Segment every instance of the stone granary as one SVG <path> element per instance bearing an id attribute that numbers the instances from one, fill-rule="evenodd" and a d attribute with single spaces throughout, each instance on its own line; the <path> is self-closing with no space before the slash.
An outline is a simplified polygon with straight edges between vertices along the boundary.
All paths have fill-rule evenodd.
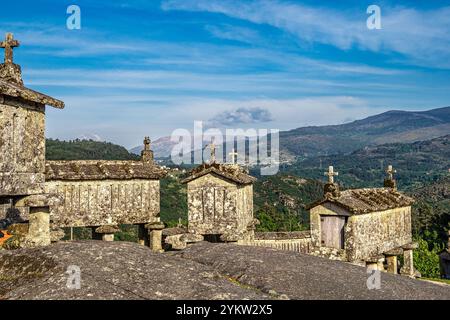
<path id="1" fill-rule="evenodd" d="M 5 41 L 0 42 L 0 47 L 5 49 L 5 56 L 4 63 L 0 64 L 0 187 L 0 230 L 13 224 L 29 222 L 28 233 L 23 243 L 29 246 L 50 245 L 49 213 L 51 206 L 58 203 L 58 197 L 45 191 L 45 110 L 47 105 L 60 109 L 64 108 L 64 102 L 26 88 L 23 83 L 20 66 L 13 62 L 13 48 L 19 46 L 19 42 L 13 38 L 13 34 L 7 34 Z"/>
<path id="2" fill-rule="evenodd" d="M 368 188 L 340 191 L 333 178 L 336 174 L 331 166 L 326 174 L 330 178 L 324 189 L 324 197 L 310 206 L 311 246 L 311 253 L 357 263 L 364 263 L 372 268 L 384 269 L 383 262 L 387 260 L 387 271 L 397 274 L 397 256 L 403 254 L 404 263 L 400 273 L 412 276 L 415 274 L 412 250 L 418 246 L 412 242 L 411 219 L 411 205 L 415 200 L 397 191 L 393 175 L 394 171 L 390 165 L 387 171 L 388 175 L 384 188 Z"/>
<path id="3" fill-rule="evenodd" d="M 92 227 L 94 239 L 113 240 L 119 224 L 135 224 L 139 226 L 140 243 L 150 245 L 154 251 L 161 251 L 161 236 L 164 225 L 160 222 L 159 213 L 160 192 L 159 179 L 167 173 L 154 164 L 149 137 L 145 138 L 141 161 L 51 161 L 45 162 L 45 105 L 63 109 L 63 102 L 23 87 L 20 66 L 13 63 L 13 48 L 20 44 L 8 33 L 5 40 L 0 43 L 0 47 L 5 48 L 5 62 L 0 65 L 0 131 L 1 135 L 0 152 L 0 230 L 7 228 L 26 238 L 20 241 L 20 246 L 48 245 L 52 240 L 57 240 L 55 236 L 58 232 L 52 233 L 51 229 L 83 226 Z"/>
<path id="4" fill-rule="evenodd" d="M 166 175 L 166 171 L 153 163 L 152 153 L 150 149 L 150 139 L 146 137 L 144 141 L 144 148 L 141 161 L 46 161 L 46 180 L 45 187 L 47 192 L 60 195 L 64 201 L 59 205 L 52 208 L 51 216 L 54 227 L 91 227 L 93 231 L 93 238 L 108 241 L 114 241 L 114 233 L 119 232 L 119 224 L 128 224 L 139 225 L 139 241 L 143 244 L 149 244 L 154 251 L 161 251 L 161 233 L 164 226 L 160 220 L 160 179 Z M 145 229 L 149 230 L 150 238 L 148 233 Z"/>
<path id="5" fill-rule="evenodd" d="M 254 232 L 257 221 L 253 215 L 253 184 L 256 179 L 251 176 L 233 161 L 233 164 L 220 164 L 215 161 L 215 147 L 212 143 L 211 159 L 209 163 L 205 163 L 194 169 L 190 174 L 191 175 L 182 182 L 187 184 L 188 210 L 188 230 L 189 234 L 197 235 L 208 241 L 217 242 L 235 242 L 239 240 L 250 239 L 254 238 Z"/>

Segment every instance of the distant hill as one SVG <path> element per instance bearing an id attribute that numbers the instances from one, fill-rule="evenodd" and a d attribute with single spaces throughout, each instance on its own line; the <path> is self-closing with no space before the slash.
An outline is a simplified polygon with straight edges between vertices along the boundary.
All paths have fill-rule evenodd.
<path id="1" fill-rule="evenodd" d="M 90 140 L 79 140 L 79 139 L 68 141 L 63 141 L 51 139 L 46 139 L 46 159 L 49 160 L 138 160 L 140 157 L 127 151 L 124 147 L 110 143 Z"/>
<path id="2" fill-rule="evenodd" d="M 386 165 L 392 164 L 397 171 L 396 176 L 400 189 L 407 190 L 415 190 L 440 179 L 448 174 L 450 154 L 450 134 L 434 139 L 409 143 L 393 143 L 363 148 L 346 155 L 335 155 L 311 158 L 300 160 L 291 166 L 287 166 L 282 170 L 299 176 L 324 180 L 323 173 L 330 164 L 339 172 L 338 181 L 347 188 L 354 187 L 382 186 Z"/>
<path id="3" fill-rule="evenodd" d="M 416 229 L 423 228 L 421 229 L 433 230 L 437 231 L 444 242 L 447 238 L 446 230 L 450 230 L 450 175 L 448 175 L 430 184 L 416 190 L 411 193 L 416 200 L 416 203 L 413 209 L 413 227 Z"/>
<path id="4" fill-rule="evenodd" d="M 293 155 L 303 157 L 351 152 L 364 147 L 397 142 L 404 143 L 430 139 L 449 134 L 450 132 L 450 107 L 446 107 L 422 112 L 396 111 L 390 111 L 346 124 L 324 126 L 304 127 L 280 133 L 280 141 L 281 151 Z"/>
<path id="5" fill-rule="evenodd" d="M 178 143 L 171 141 L 171 137 L 167 136 L 168 137 L 163 137 L 151 142 L 151 148 L 153 151 L 156 158 L 165 158 L 170 156 L 172 148 Z M 129 152 L 137 155 L 141 155 L 140 154 L 143 149 L 143 146 L 138 146 L 129 150 Z"/>
<path id="6" fill-rule="evenodd" d="M 302 127 L 288 131 L 280 132 L 281 159 L 285 162 L 291 162 L 296 158 L 305 158 L 320 155 L 345 154 L 365 147 L 389 143 L 405 143 L 426 140 L 450 134 L 450 107 L 421 111 L 390 111 L 349 123 L 336 125 Z M 170 137 L 161 137 L 151 144 L 157 158 L 168 158 L 175 143 L 170 141 Z M 129 150 L 133 153 L 140 154 L 142 145 Z"/>

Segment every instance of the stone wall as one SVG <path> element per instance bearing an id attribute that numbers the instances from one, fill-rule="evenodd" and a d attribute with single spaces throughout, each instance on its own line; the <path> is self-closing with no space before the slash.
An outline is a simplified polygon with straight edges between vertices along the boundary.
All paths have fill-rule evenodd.
<path id="1" fill-rule="evenodd" d="M 42 193 L 43 189 L 45 165 L 45 106 L 32 102 L 27 102 L 21 99 L 0 95 L 0 193 L 4 196 L 8 196 L 36 194 Z"/>
<path id="2" fill-rule="evenodd" d="M 105 225 L 128 224 L 139 224 L 159 221 L 160 203 L 160 185 L 159 180 L 152 180 L 136 179 L 134 180 L 98 180 L 76 181 L 46 181 L 45 186 L 46 192 L 60 194 L 63 198 L 63 203 L 56 207 L 51 207 L 51 218 L 55 226 L 62 227 L 96 226 Z"/>
<path id="3" fill-rule="evenodd" d="M 293 251 L 306 254 L 310 253 L 311 245 L 311 238 L 306 238 L 304 239 L 300 239 L 278 240 L 241 240 L 236 243 L 239 245 L 252 246 L 256 246 L 267 247 L 276 249 L 281 250 Z"/>
<path id="4" fill-rule="evenodd" d="M 352 216 L 348 219 L 347 225 L 345 229 L 345 248 L 347 252 L 348 261 L 369 260 L 368 259 L 382 254 L 393 249 L 406 245 L 412 242 L 411 222 L 411 207 L 404 207 L 402 208 L 392 209 L 384 211 Z"/>
<path id="5" fill-rule="evenodd" d="M 236 243 L 240 245 L 268 247 L 281 250 L 293 251 L 308 254 L 311 250 L 311 239 L 309 231 L 300 231 L 296 232 L 259 232 L 255 233 L 255 240 L 241 240 Z"/>

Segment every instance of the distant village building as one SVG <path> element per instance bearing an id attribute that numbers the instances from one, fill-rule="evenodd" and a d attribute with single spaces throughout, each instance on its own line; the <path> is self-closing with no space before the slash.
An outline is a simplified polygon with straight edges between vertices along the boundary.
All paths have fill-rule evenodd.
<path id="1" fill-rule="evenodd" d="M 64 108 L 64 102 L 26 88 L 23 83 L 20 66 L 13 62 L 13 48 L 19 46 L 19 42 L 13 38 L 12 34 L 8 33 L 5 40 L 0 43 L 0 47 L 5 49 L 5 56 L 4 63 L 0 64 L 0 207 L 0 230 L 13 224 L 20 223 L 29 223 L 24 243 L 28 246 L 50 245 L 49 212 L 51 206 L 59 202 L 58 196 L 46 193 L 44 189 L 45 175 L 45 105 L 60 109 Z"/>
<path id="2" fill-rule="evenodd" d="M 202 164 L 191 172 L 189 177 L 183 181 L 187 186 L 188 208 L 188 233 L 201 236 L 206 240 L 211 241 L 218 241 L 233 242 L 245 239 L 252 239 L 254 235 L 255 224 L 257 223 L 253 215 L 253 184 L 256 180 L 235 163 L 229 164 L 220 164 L 216 162 L 215 155 L 215 145 L 211 143 L 211 158 L 209 163 Z M 233 153 L 233 157 L 237 154 Z"/>

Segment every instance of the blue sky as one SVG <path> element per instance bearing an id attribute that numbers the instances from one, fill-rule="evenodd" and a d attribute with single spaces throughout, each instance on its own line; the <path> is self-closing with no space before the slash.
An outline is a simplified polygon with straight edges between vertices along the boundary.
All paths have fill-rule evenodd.
<path id="1" fill-rule="evenodd" d="M 131 147 L 141 144 L 142 137 L 149 134 L 153 139 L 169 135 L 176 128 L 193 129 L 193 120 L 202 120 L 217 127 L 264 128 L 285 130 L 307 125 L 338 124 L 392 109 L 423 110 L 450 105 L 450 1 L 335 1 L 203 0 L 125 1 L 49 0 L 31 1 L 18 0 L 3 3 L 0 15 L 0 33 L 13 32 L 22 45 L 15 52 L 15 62 L 21 65 L 26 86 L 66 101 L 66 110 L 48 109 L 47 136 L 64 139 L 98 135 L 103 139 Z M 71 3 L 81 7 L 82 30 L 67 30 L 66 25 L 66 9 Z M 370 30 L 366 27 L 367 7 L 375 3 L 381 8 L 382 30 Z"/>

